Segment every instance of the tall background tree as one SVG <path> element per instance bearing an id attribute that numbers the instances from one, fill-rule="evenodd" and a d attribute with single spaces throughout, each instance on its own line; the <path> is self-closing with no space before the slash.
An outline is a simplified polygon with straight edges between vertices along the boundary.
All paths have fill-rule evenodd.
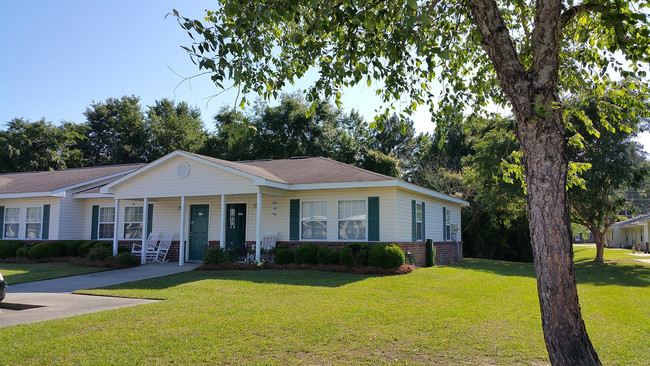
<path id="1" fill-rule="evenodd" d="M 412 107 L 429 102 L 436 96 L 431 82 L 438 76 L 447 82 L 443 87 L 440 112 L 458 111 L 470 105 L 477 114 L 489 101 L 510 106 L 516 122 L 514 128 L 523 153 L 529 225 L 534 255 L 543 331 L 550 360 L 553 364 L 600 364 L 586 331 L 579 306 L 572 253 L 569 206 L 565 189 L 568 165 L 561 93 L 597 93 L 612 85 L 608 72 L 645 75 L 643 69 L 648 60 L 648 21 L 643 11 L 644 2 L 598 0 L 585 3 L 556 0 L 520 1 L 472 0 L 465 1 L 407 0 L 390 2 L 310 0 L 288 2 L 276 1 L 221 0 L 218 9 L 206 13 L 207 27 L 199 20 L 183 18 L 174 10 L 182 27 L 193 34 L 193 43 L 186 49 L 201 69 L 209 71 L 216 86 L 232 80 L 245 94 L 256 92 L 268 98 L 274 96 L 285 84 L 303 76 L 311 68 L 318 69 L 319 77 L 308 91 L 309 101 L 332 96 L 339 102 L 341 88 L 363 82 L 381 81 L 379 93 L 386 101 L 403 98 L 412 100 Z M 622 101 L 637 104 L 632 93 L 619 89 Z M 645 94 L 647 89 L 644 81 L 633 85 Z M 630 63 L 621 66 L 615 61 L 614 54 Z"/>
<path id="2" fill-rule="evenodd" d="M 619 220 L 619 214 L 628 204 L 622 190 L 637 189 L 641 186 L 648 174 L 648 170 L 644 160 L 644 153 L 641 146 L 632 140 L 638 130 L 642 114 L 635 114 L 626 121 L 621 121 L 620 129 L 606 128 L 607 116 L 603 116 L 594 103 L 587 101 L 582 107 L 585 114 L 593 122 L 590 126 L 579 122 L 577 115 L 568 120 L 573 130 L 571 138 L 578 138 L 579 143 L 568 148 L 569 157 L 572 161 L 589 164 L 589 168 L 580 174 L 585 184 L 572 186 L 568 189 L 572 221 L 588 228 L 593 236 L 597 250 L 594 262 L 603 262 L 604 249 L 606 240 L 605 233 L 610 226 Z"/>
<path id="3" fill-rule="evenodd" d="M 139 102 L 139 98 L 135 96 L 124 96 L 120 99 L 109 98 L 104 102 L 93 103 L 84 113 L 87 119 L 86 123 L 89 128 L 89 149 L 86 153 L 90 160 L 91 165 L 101 165 L 146 162 L 148 141 L 148 136 L 145 125 L 144 118 Z"/>

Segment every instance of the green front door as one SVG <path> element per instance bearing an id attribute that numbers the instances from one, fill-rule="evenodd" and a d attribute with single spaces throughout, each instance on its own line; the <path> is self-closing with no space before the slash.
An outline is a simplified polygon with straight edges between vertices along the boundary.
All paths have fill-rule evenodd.
<path id="1" fill-rule="evenodd" d="M 189 260 L 202 260 L 203 256 L 203 252 L 208 243 L 209 215 L 209 205 L 191 205 L 190 208 L 190 233 Z"/>
<path id="2" fill-rule="evenodd" d="M 228 204 L 226 207 L 226 249 L 235 251 L 238 256 L 245 256 L 246 254 L 245 242 L 246 236 L 245 237 L 246 229 L 246 204 Z"/>

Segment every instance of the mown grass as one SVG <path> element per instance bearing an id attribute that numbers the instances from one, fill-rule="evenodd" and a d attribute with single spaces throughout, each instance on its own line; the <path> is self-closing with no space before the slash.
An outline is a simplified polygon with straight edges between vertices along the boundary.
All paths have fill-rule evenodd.
<path id="1" fill-rule="evenodd" d="M 419 269 L 408 275 L 385 277 L 293 270 L 233 271 L 196 271 L 83 292 L 103 295 L 165 299 L 159 303 L 0 329 L 0 363 L 7 364 L 384 364 L 546 364 L 547 358 L 542 335 L 534 272 L 531 264 L 469 259 L 458 265 Z M 642 264 L 620 263 L 597 265 L 579 262 L 576 269 L 585 324 L 603 363 L 618 365 L 650 365 L 650 348 L 645 339 L 650 332 L 650 314 L 642 308 L 650 299 L 650 267 Z"/>
<path id="2" fill-rule="evenodd" d="M 55 262 L 51 263 L 0 263 L 0 270 L 5 280 L 9 285 L 43 280 L 92 273 L 106 270 L 111 268 L 106 268 L 79 266 L 64 262 Z"/>

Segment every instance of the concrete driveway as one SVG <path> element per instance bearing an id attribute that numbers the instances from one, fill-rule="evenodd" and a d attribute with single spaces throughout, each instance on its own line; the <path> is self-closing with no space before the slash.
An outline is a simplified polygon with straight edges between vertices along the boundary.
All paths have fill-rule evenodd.
<path id="1" fill-rule="evenodd" d="M 9 284 L 7 296 L 0 304 L 0 327 L 24 324 L 94 312 L 156 302 L 158 300 L 135 299 L 72 294 L 73 291 L 107 286 L 173 274 L 192 270 L 200 264 L 186 263 L 183 267 L 174 262 L 165 264 L 148 264 L 128 269 L 114 270 L 55 279 L 13 285 Z"/>

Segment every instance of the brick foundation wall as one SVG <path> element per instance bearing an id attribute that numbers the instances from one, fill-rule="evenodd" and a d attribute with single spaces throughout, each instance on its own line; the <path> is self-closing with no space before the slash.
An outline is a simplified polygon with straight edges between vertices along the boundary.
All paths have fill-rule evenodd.
<path id="1" fill-rule="evenodd" d="M 433 244 L 436 249 L 436 256 L 435 265 L 449 264 L 458 262 L 457 245 L 455 242 L 434 242 Z M 396 243 L 405 253 L 410 251 L 415 259 L 415 265 L 423 268 L 426 264 L 426 242 L 398 242 Z M 293 250 L 303 244 L 312 243 L 320 246 L 324 245 L 329 247 L 334 250 L 341 250 L 345 245 L 356 242 L 340 242 L 286 241 L 278 241 L 276 245 L 283 245 Z M 462 250 L 462 243 L 459 243 L 460 247 L 460 260 L 462 261 L 463 257 Z M 369 242 L 370 245 L 379 243 L 381 242 Z M 410 263 L 407 257 L 405 262 Z"/>

